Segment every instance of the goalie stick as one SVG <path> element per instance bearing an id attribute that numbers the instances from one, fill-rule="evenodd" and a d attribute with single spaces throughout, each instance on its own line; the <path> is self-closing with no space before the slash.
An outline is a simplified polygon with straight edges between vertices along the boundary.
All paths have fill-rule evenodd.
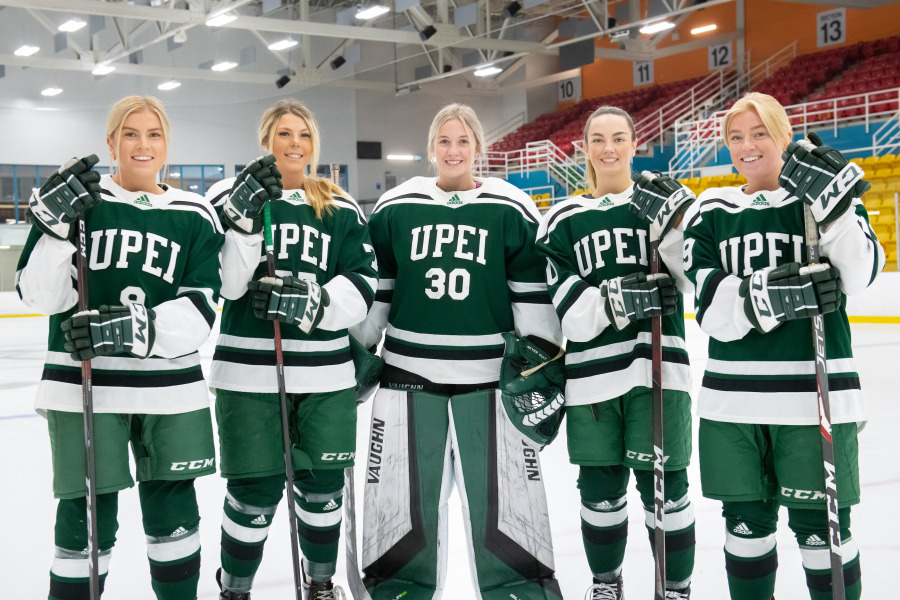
<path id="1" fill-rule="evenodd" d="M 287 498 L 286 497 L 289 515 L 293 574 L 294 580 L 294 593 L 296 600 L 302 600 L 302 580 L 298 540 L 298 531 L 294 493 L 294 485 L 290 435 L 289 430 L 289 414 L 287 406 L 281 333 L 279 320 L 274 320 L 274 341 L 276 357 L 276 369 L 280 403 Z M 273 278 L 277 277 L 274 260 L 274 246 L 270 206 L 267 201 L 264 206 L 264 236 L 268 275 Z"/>
<path id="2" fill-rule="evenodd" d="M 86 510 L 88 534 L 89 574 L 89 592 L 91 600 L 100 600 L 98 532 L 96 505 L 96 465 L 94 445 L 94 412 L 93 407 L 91 359 L 81 361 L 82 381 L 83 420 L 85 459 Z M 88 295 L 86 245 L 86 218 L 82 214 L 78 220 L 78 246 L 76 262 L 77 276 L 78 312 L 88 311 Z"/>
<path id="3" fill-rule="evenodd" d="M 835 471 L 834 449 L 830 414 L 829 389 L 826 355 L 824 320 L 823 315 L 817 314 L 811 318 L 815 355 L 816 377 L 818 408 L 824 470 L 826 505 L 828 516 L 828 525 L 832 590 L 832 600 L 844 600 L 845 596 L 837 493 Z M 807 247 L 809 265 L 820 264 L 818 230 L 818 226 L 808 205 L 804 204 L 804 218 L 805 240 Z"/>

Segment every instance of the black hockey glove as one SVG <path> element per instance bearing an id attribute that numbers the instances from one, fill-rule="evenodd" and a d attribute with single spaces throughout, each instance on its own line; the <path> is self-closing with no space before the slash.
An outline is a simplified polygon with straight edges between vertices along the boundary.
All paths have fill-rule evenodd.
<path id="1" fill-rule="evenodd" d="M 798 263 L 794 262 L 753 272 L 750 276 L 744 279 L 739 288 L 739 293 L 744 299 L 744 311 L 749 320 L 759 332 L 766 333 L 773 330 L 783 322 L 791 320 L 809 318 L 815 315 L 828 313 L 837 309 L 841 301 L 840 278 L 838 270 L 831 265 L 821 264 L 805 267 Z"/>
<path id="2" fill-rule="evenodd" d="M 355 390 L 358 404 L 365 402 L 371 395 L 374 388 L 378 386 L 384 363 L 383 359 L 367 349 L 351 335 L 349 337 L 350 349 L 354 366 L 356 383 Z"/>
<path id="3" fill-rule="evenodd" d="M 678 215 L 682 215 L 696 199 L 694 193 L 674 179 L 658 172 L 645 171 L 641 173 L 632 173 L 632 179 L 635 185 L 630 204 L 630 211 L 650 222 L 651 239 L 660 239 L 672 228 Z"/>
<path id="4" fill-rule="evenodd" d="M 640 272 L 603 281 L 600 285 L 601 294 L 607 299 L 604 305 L 607 316 L 614 327 L 620 331 L 635 321 L 648 318 L 673 314 L 677 305 L 678 291 L 674 280 L 671 276 L 662 273 L 649 275 Z"/>
<path id="5" fill-rule="evenodd" d="M 70 239 L 73 232 L 72 224 L 80 218 L 87 210 L 100 201 L 100 175 L 91 169 L 100 161 L 96 155 L 90 155 L 79 159 L 75 157 L 67 162 L 45 180 L 38 191 L 32 194 L 29 204 L 36 225 L 45 233 L 55 238 L 63 240 Z"/>
<path id="6" fill-rule="evenodd" d="M 131 304 L 127 306 L 112 306 L 102 305 L 99 309 L 79 312 L 60 324 L 67 340 L 64 345 L 73 360 L 80 361 L 88 360 L 98 356 L 129 355 L 140 358 L 145 358 L 150 355 L 155 338 L 154 320 L 155 312 L 141 304 Z"/>
<path id="7" fill-rule="evenodd" d="M 328 292 L 315 282 L 288 276 L 283 278 L 264 277 L 258 281 L 250 281 L 247 286 L 252 295 L 252 302 L 255 316 L 262 319 L 275 320 L 288 324 L 297 326 L 305 333 L 310 334 L 322 319 L 325 307 L 329 304 Z"/>
<path id="8" fill-rule="evenodd" d="M 275 164 L 276 158 L 270 154 L 253 161 L 245 167 L 234 183 L 229 196 L 222 208 L 222 214 L 227 225 L 241 233 L 248 234 L 260 233 L 262 226 L 262 217 L 265 203 L 280 198 L 282 191 L 281 175 Z"/>
<path id="9" fill-rule="evenodd" d="M 808 137 L 810 141 L 802 140 L 790 143 L 782 156 L 784 163 L 779 178 L 779 185 L 810 206 L 815 221 L 821 225 L 827 225 L 842 215 L 850 206 L 854 197 L 861 197 L 872 185 L 863 179 L 864 173 L 861 167 L 846 160 L 840 152 L 828 146 L 822 144 L 821 139 L 814 133 L 810 133 Z"/>
<path id="10" fill-rule="evenodd" d="M 543 448 L 553 440 L 557 434 L 564 414 L 565 371 L 561 351 L 552 356 L 526 338 L 518 338 L 512 333 L 503 333 L 505 347 L 499 381 L 502 403 L 509 419 L 520 432 Z"/>

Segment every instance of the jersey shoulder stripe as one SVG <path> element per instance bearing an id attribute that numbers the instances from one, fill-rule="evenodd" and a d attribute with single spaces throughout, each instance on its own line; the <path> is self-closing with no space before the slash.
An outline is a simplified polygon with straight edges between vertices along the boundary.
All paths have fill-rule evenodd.
<path id="1" fill-rule="evenodd" d="M 195 213 L 199 215 L 209 223 L 217 233 L 224 233 L 214 211 L 201 195 L 166 186 L 162 195 L 126 191 L 117 185 L 107 174 L 100 178 L 101 191 L 107 202 L 115 202 L 142 210 L 175 210 Z"/>
<path id="2" fill-rule="evenodd" d="M 551 207 L 542 220 L 541 226 L 538 233 L 538 238 L 545 243 L 548 241 L 550 233 L 554 230 L 557 224 L 570 217 L 581 213 L 590 209 L 581 202 L 579 197 L 571 197 L 560 202 Z"/>
<path id="3" fill-rule="evenodd" d="M 216 207 L 224 203 L 230 193 L 236 178 L 232 177 L 217 182 L 210 187 L 205 196 L 207 202 L 212 206 Z"/>
<path id="4" fill-rule="evenodd" d="M 355 200 L 349 196 L 344 196 L 334 195 L 332 196 L 335 207 L 336 207 L 354 211 L 357 217 L 358 223 L 364 227 L 366 224 L 366 218 L 361 208 Z"/>

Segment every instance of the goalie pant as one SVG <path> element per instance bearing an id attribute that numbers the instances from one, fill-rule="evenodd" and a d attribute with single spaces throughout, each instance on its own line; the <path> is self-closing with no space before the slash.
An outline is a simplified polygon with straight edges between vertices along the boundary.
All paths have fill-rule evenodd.
<path id="1" fill-rule="evenodd" d="M 364 582 L 372 600 L 386 600 L 403 596 L 404 600 L 427 600 L 440 597 L 444 588 L 448 543 L 447 500 L 455 483 L 460 494 L 472 576 L 476 597 L 488 600 L 554 600 L 562 597 L 555 577 L 548 514 L 537 447 L 508 421 L 498 390 L 484 390 L 453 396 L 382 388 L 374 400 L 366 475 L 362 558 Z"/>

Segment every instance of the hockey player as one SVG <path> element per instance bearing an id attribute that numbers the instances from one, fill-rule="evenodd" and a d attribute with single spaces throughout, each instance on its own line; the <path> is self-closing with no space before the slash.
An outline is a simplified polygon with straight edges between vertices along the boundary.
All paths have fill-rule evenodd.
<path id="1" fill-rule="evenodd" d="M 651 349 L 651 317 L 662 315 L 665 461 L 666 599 L 688 599 L 695 551 L 693 508 L 689 500 L 686 470 L 691 456 L 691 379 L 684 337 L 683 302 L 675 284 L 688 287 L 681 268 L 682 233 L 676 226 L 691 197 L 683 197 L 661 229 L 632 212 L 641 192 L 632 186 L 631 163 L 637 144 L 632 117 L 618 107 L 602 106 L 588 118 L 584 131 L 587 182 L 592 192 L 557 203 L 545 216 L 538 235 L 539 250 L 547 256 L 547 283 L 567 341 L 566 368 L 567 437 L 570 461 L 578 466 L 583 542 L 594 580 L 585 597 L 590 600 L 618 600 L 624 597 L 622 570 L 628 531 L 626 492 L 630 471 L 634 473 L 649 531 L 654 527 Z M 661 237 L 660 254 L 671 275 L 650 276 L 649 237 Z"/>
<path id="2" fill-rule="evenodd" d="M 35 408 L 47 418 L 52 451 L 54 495 L 59 498 L 55 529 L 55 555 L 50 572 L 50 600 L 89 599 L 83 422 L 80 361 L 92 360 L 96 505 L 101 589 L 106 577 L 117 530 L 118 491 L 133 486 L 128 457 L 129 442 L 134 456 L 153 591 L 160 600 L 195 600 L 200 566 L 199 514 L 193 479 L 215 471 L 209 398 L 197 351 L 207 338 L 214 322 L 220 285 L 219 254 L 223 238 L 218 218 L 202 197 L 157 183 L 157 175 L 166 162 L 170 122 L 156 98 L 131 96 L 118 101 L 110 111 L 106 130 L 113 174 L 99 177 L 91 170 L 97 156 L 67 163 L 32 195 L 30 205 L 35 222 L 18 265 L 17 290 L 26 305 L 50 316 L 49 347 Z M 88 311 L 76 313 L 74 222 L 83 213 L 86 220 Z"/>
<path id="3" fill-rule="evenodd" d="M 784 108 L 771 96 L 751 92 L 735 103 L 723 119 L 722 132 L 734 166 L 748 180 L 745 186 L 706 190 L 685 215 L 684 269 L 696 288 L 697 322 L 710 337 L 709 359 L 699 396 L 701 485 L 705 496 L 722 501 L 726 527 L 725 563 L 731 598 L 738 600 L 768 600 L 773 596 L 777 562 L 775 533 L 779 506 L 786 505 L 790 524 L 799 544 L 810 597 L 814 600 L 832 599 L 823 459 L 817 407 L 815 354 L 810 317 L 823 313 L 846 599 L 857 600 L 861 593 L 859 553 L 850 532 L 850 507 L 859 502 L 857 430 L 865 420 L 859 380 L 853 361 L 844 295 L 864 291 L 883 267 L 885 258 L 858 197 L 869 185 L 861 179 L 863 172 L 826 145 L 811 151 L 791 141 L 791 127 Z M 824 265 L 805 266 L 804 212 L 807 204 L 816 220 Z"/>
<path id="4" fill-rule="evenodd" d="M 556 356 L 562 338 L 548 296 L 541 263 L 533 247 L 539 216 L 531 199 L 513 186 L 499 179 L 473 177 L 473 165 L 483 148 L 483 130 L 472 108 L 452 103 L 438 111 L 428 132 L 428 156 L 438 174 L 437 178 L 415 177 L 380 197 L 369 223 L 381 275 L 375 304 L 360 333 L 367 347 L 379 342 L 384 331 L 383 357 L 386 363 L 373 407 L 365 493 L 362 560 L 366 587 L 373 600 L 439 598 L 443 590 L 447 555 L 447 501 L 455 482 L 460 491 L 476 598 L 535 600 L 561 597 L 554 570 L 549 522 L 536 444 L 521 434 L 508 419 L 497 388 L 505 345 L 502 333 L 514 331 L 536 355 Z"/>
<path id="5" fill-rule="evenodd" d="M 309 600 L 330 600 L 343 597 L 341 587 L 333 585 L 340 531 L 344 468 L 354 465 L 356 437 L 356 409 L 355 380 L 347 328 L 363 320 L 372 303 L 377 283 L 377 269 L 363 213 L 355 201 L 328 180 L 315 177 L 320 147 L 320 133 L 312 112 L 295 99 L 277 102 L 263 114 L 259 130 L 260 145 L 271 154 L 250 163 L 237 178 L 215 183 L 208 194 L 228 225 L 223 253 L 223 295 L 226 299 L 220 333 L 212 363 L 211 386 L 216 392 L 216 413 L 220 442 L 222 475 L 228 479 L 222 526 L 221 569 L 218 575 L 222 600 L 249 599 L 254 576 L 260 564 L 269 527 L 285 487 L 285 466 L 278 381 L 276 377 L 273 320 L 280 321 L 291 438 L 300 549 L 303 553 L 304 597 Z M 277 278 L 269 277 L 263 241 L 263 210 L 267 201 L 271 212 Z"/>

